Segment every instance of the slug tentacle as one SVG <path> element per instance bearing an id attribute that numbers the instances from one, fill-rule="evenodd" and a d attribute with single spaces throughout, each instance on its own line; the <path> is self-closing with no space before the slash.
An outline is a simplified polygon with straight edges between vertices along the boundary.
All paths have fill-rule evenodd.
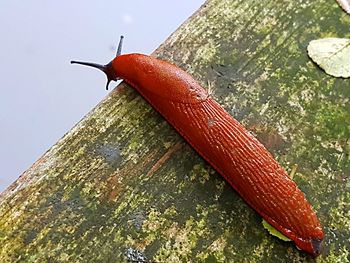
<path id="1" fill-rule="evenodd" d="M 103 65 L 95 63 L 87 62 L 75 61 L 71 61 L 71 64 L 78 64 L 91 67 L 96 68 L 102 71 L 106 74 L 107 77 L 106 90 L 108 90 L 109 83 L 113 80 L 115 81 L 120 79 L 115 73 L 115 72 L 112 66 L 112 62 L 109 63 L 105 65 Z M 116 54 L 116 58 L 117 57 L 121 55 L 123 40 L 124 36 L 121 36 L 120 39 L 117 50 Z"/>

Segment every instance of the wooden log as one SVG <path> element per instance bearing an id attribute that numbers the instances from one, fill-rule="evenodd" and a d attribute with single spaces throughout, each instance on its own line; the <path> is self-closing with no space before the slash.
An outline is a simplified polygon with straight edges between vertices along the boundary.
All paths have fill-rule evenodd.
<path id="1" fill-rule="evenodd" d="M 293 243 L 284 242 L 270 235 L 262 226 L 261 219 L 210 166 L 201 159 L 167 123 L 129 86 L 123 84 L 114 90 L 0 196 L 0 262 L 253 262 L 306 262 L 312 259 L 296 249 Z M 288 172 L 298 165 L 294 179 L 312 204 L 324 226 L 326 237 L 324 250 L 318 262 L 348 262 L 350 258 L 350 109 L 350 97 L 349 80 L 333 78 L 327 75 L 308 59 L 306 48 L 310 40 L 326 36 L 350 37 L 350 17 L 340 9 L 335 1 L 209 0 L 158 48 L 154 56 L 173 62 L 193 75 L 204 86 L 211 90 L 212 96 L 261 140 Z"/>

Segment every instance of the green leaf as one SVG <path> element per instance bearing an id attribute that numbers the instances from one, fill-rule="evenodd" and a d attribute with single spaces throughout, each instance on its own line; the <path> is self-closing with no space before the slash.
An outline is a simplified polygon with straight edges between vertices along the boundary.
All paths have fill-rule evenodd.
<path id="1" fill-rule="evenodd" d="M 312 40 L 309 44 L 307 48 L 308 54 L 312 60 L 316 63 L 328 74 L 337 77 L 350 78 L 350 39 L 340 38 L 323 38 L 325 39 Z"/>
<path id="2" fill-rule="evenodd" d="M 272 226 L 266 221 L 263 218 L 262 223 L 265 229 L 267 229 L 270 234 L 277 237 L 282 240 L 285 241 L 290 241 L 292 240 L 288 238 L 281 233 Z"/>
<path id="3" fill-rule="evenodd" d="M 349 14 L 350 14 L 350 0 L 337 0 L 337 1 L 339 4 L 343 9 L 345 11 Z"/>

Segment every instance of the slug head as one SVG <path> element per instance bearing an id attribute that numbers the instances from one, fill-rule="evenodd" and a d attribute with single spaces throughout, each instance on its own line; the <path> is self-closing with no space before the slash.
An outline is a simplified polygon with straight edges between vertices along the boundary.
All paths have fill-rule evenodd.
<path id="1" fill-rule="evenodd" d="M 108 90 L 108 86 L 111 81 L 113 80 L 117 80 L 119 79 L 112 67 L 112 62 L 109 63 L 105 65 L 98 64 L 94 63 L 77 61 L 71 61 L 71 64 L 78 64 L 82 65 L 96 68 L 102 71 L 106 74 L 107 77 L 106 90 Z M 124 37 L 122 36 L 121 35 L 117 50 L 116 57 L 118 57 L 121 53 L 122 46 L 123 40 Z"/>

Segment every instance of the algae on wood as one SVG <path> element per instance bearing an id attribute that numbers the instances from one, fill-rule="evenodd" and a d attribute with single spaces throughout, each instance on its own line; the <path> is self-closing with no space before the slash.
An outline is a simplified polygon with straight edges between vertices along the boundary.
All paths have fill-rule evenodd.
<path id="1" fill-rule="evenodd" d="M 131 88 L 123 84 L 106 98 L 0 196 L 0 262 L 126 262 L 133 259 L 145 259 L 155 262 L 306 262 L 312 259 L 296 249 L 292 242 L 286 243 L 268 234 L 261 224 L 261 219 L 208 164 L 203 161 L 157 113 Z M 317 212 L 326 234 L 325 249 L 318 262 L 348 262 L 350 258 L 350 100 L 349 80 L 337 79 L 327 75 L 307 58 L 306 46 L 311 40 L 323 37 L 350 37 L 350 16 L 342 12 L 335 1 L 317 0 L 295 1 L 209 0 L 156 51 L 156 56 L 173 62 L 191 73 L 206 87 L 210 86 L 214 97 L 264 143 L 288 172 L 298 163 L 295 180 Z"/>

